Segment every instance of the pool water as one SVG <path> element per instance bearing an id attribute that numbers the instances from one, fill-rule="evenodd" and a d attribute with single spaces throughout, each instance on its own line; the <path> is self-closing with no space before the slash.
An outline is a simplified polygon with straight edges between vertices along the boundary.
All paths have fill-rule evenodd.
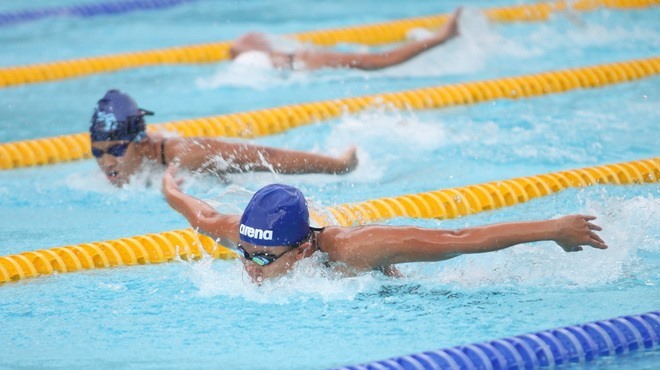
<path id="1" fill-rule="evenodd" d="M 659 309 L 660 271 L 659 184 L 629 186 L 602 186 L 570 190 L 515 206 L 452 220 L 394 219 L 386 223 L 452 229 L 501 222 L 551 218 L 576 212 L 596 215 L 610 249 L 567 254 L 550 242 L 523 245 L 487 255 L 464 256 L 440 263 L 404 264 L 405 279 L 391 279 L 375 273 L 346 278 L 324 270 L 317 258 L 305 260 L 289 276 L 257 286 L 249 282 L 239 262 L 209 260 L 95 270 L 30 279 L 0 286 L 1 368 L 156 368 L 307 369 L 339 366 Z M 660 79 L 654 77 L 634 82 L 529 99 L 504 100 L 423 112 L 394 111 L 380 107 L 253 140 L 257 144 L 334 154 L 356 144 L 361 164 L 355 172 L 341 176 L 315 175 L 290 176 L 267 173 L 231 175 L 229 185 L 209 176 L 186 176 L 185 191 L 209 201 L 225 212 L 240 212 L 254 190 L 277 181 L 300 187 L 317 207 L 659 156 Z M 140 106 L 157 112 L 151 123 L 359 95 L 515 75 L 656 56 L 660 48 L 659 8 L 559 14 L 546 22 L 488 24 L 477 9 L 532 1 L 471 1 L 464 11 L 459 38 L 400 66 L 376 72 L 338 70 L 286 73 L 231 63 L 143 68 L 60 81 L 0 89 L 0 143 L 86 131 L 94 103 L 110 88 L 120 88 L 135 97 Z M 58 17 L 0 28 L 0 65 L 8 66 L 230 39 L 255 28 L 276 35 L 448 12 L 462 3 L 455 1 L 418 1 L 402 7 L 397 1 L 331 2 L 291 1 L 227 2 L 199 1 L 162 10 L 89 18 Z M 137 178 L 125 189 L 112 189 L 91 160 L 0 172 L 0 255 L 184 228 L 189 225 L 163 201 L 158 185 L 158 173 Z M 660 361 L 658 350 L 584 365 L 585 369 L 615 367 L 650 369 Z M 69 5 L 81 1 L 31 1 L 30 8 Z M 0 12 L 28 7 L 23 3 L 2 1 Z M 360 50 L 365 47 L 347 44 L 337 48 Z"/>

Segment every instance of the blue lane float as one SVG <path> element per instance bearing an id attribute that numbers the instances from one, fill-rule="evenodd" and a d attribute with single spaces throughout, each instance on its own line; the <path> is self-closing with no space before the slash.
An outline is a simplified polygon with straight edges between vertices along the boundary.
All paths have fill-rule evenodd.
<path id="1" fill-rule="evenodd" d="M 394 370 L 431 369 L 465 370 L 478 369 L 532 369 L 565 365 L 569 363 L 582 363 L 592 361 L 600 357 L 626 354 L 633 351 L 652 348 L 660 343 L 660 312 L 656 311 L 633 316 L 623 316 L 611 319 L 564 327 L 485 342 L 407 355 L 359 365 L 353 365 L 340 368 L 342 370 L 374 370 L 390 369 Z"/>
<path id="2" fill-rule="evenodd" d="M 113 1 L 98 3 L 46 8 L 13 11 L 0 13 L 0 26 L 37 20 L 48 17 L 68 16 L 79 17 L 90 17 L 102 15 L 109 15 L 144 10 L 160 9 L 193 2 L 198 0 L 126 0 L 122 1 Z"/>

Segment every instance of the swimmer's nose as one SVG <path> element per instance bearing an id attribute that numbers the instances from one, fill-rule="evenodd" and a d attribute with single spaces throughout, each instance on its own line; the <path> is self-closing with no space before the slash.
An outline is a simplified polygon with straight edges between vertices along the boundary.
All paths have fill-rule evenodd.
<path id="1" fill-rule="evenodd" d="M 116 161 L 116 157 L 113 156 L 106 153 L 102 156 L 103 157 L 97 159 L 98 164 L 103 168 L 105 169 L 109 169 L 115 166 L 117 162 Z"/>
<path id="2" fill-rule="evenodd" d="M 249 263 L 245 265 L 246 271 L 247 269 L 248 274 L 255 283 L 260 283 L 263 279 L 263 272 L 261 266 L 259 266 L 253 263 Z"/>

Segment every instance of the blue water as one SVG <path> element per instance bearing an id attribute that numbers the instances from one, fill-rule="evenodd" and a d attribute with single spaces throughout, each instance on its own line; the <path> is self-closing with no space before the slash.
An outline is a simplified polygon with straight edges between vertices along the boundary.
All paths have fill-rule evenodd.
<path id="1" fill-rule="evenodd" d="M 393 220 L 387 222 L 453 229 L 497 222 L 550 218 L 577 212 L 595 214 L 611 249 L 567 254 L 551 243 L 523 245 L 493 254 L 466 256 L 441 263 L 403 265 L 407 278 L 396 280 L 373 274 L 343 279 L 320 268 L 318 260 L 307 260 L 288 277 L 256 287 L 248 281 L 237 261 L 196 261 L 80 272 L 25 280 L 0 286 L 0 342 L 3 346 L 2 368 L 324 368 L 366 361 L 658 309 L 660 274 L 659 184 L 606 186 L 570 190 L 513 207 L 453 220 Z M 424 112 L 395 112 L 376 108 L 357 115 L 297 128 L 283 134 L 252 140 L 260 144 L 334 154 L 355 143 L 362 164 L 347 176 L 251 174 L 232 175 L 230 185 L 208 177 L 188 177 L 183 189 L 229 212 L 239 212 L 253 190 L 276 180 L 301 187 L 316 205 L 329 205 L 492 181 L 555 171 L 659 156 L 660 86 L 658 77 L 630 83 L 522 100 L 505 100 Z M 68 80 L 0 89 L 0 142 L 85 132 L 94 104 L 107 88 L 118 87 L 132 94 L 142 106 L 157 112 L 151 123 L 349 96 L 656 56 L 660 46 L 659 10 L 611 11 L 557 16 L 544 23 L 487 24 L 476 8 L 511 4 L 506 1 L 473 1 L 465 13 L 460 38 L 398 67 L 372 73 L 343 70 L 285 73 L 228 63 L 135 69 Z M 87 19 L 57 18 L 0 28 L 0 65 L 6 66 L 228 39 L 253 29 L 282 34 L 451 11 L 459 1 L 418 1 L 401 8 L 395 1 L 325 2 L 200 2 L 161 10 Z M 165 204 L 157 187 L 147 187 L 141 177 L 126 189 L 117 190 L 108 185 L 92 160 L 0 172 L 0 255 L 188 227 L 185 221 Z M 652 368 L 659 360 L 657 351 L 621 359 L 607 359 L 587 367 Z M 74 4 L 78 1 L 31 1 L 30 7 Z M 18 9 L 17 2 L 2 1 L 0 11 Z M 361 48 L 356 45 L 340 45 L 345 49 Z M 147 176 L 157 183 L 159 174 Z"/>

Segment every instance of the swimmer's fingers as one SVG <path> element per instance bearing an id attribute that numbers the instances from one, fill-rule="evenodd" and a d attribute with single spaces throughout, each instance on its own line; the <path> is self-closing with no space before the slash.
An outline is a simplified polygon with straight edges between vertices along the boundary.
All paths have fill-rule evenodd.
<path id="1" fill-rule="evenodd" d="M 607 249 L 608 247 L 607 245 L 601 237 L 593 232 L 590 232 L 590 241 L 589 245 L 590 245 L 595 248 L 602 249 Z"/>
<path id="2" fill-rule="evenodd" d="M 179 185 L 183 184 L 184 180 L 182 177 L 177 177 L 179 169 L 178 165 L 174 164 L 172 164 L 168 166 L 167 173 L 173 178 L 177 185 Z"/>
<path id="3" fill-rule="evenodd" d="M 602 231 L 602 227 L 599 226 L 589 221 L 592 221 L 596 219 L 596 217 L 591 215 L 579 215 L 586 223 L 588 229 L 591 230 Z"/>
<path id="4" fill-rule="evenodd" d="M 602 231 L 602 227 L 599 226 L 595 224 L 587 222 L 587 226 L 590 230 L 601 231 Z"/>
<path id="5" fill-rule="evenodd" d="M 607 249 L 608 247 L 604 241 L 599 235 L 594 232 L 597 231 L 602 231 L 602 227 L 593 223 L 588 221 L 592 221 L 596 219 L 596 217 L 591 215 L 580 215 L 586 223 L 587 229 L 589 230 L 588 234 L 589 240 L 587 244 L 595 248 L 602 249 Z"/>
<path id="6" fill-rule="evenodd" d="M 169 165 L 167 169 L 163 178 L 163 187 L 170 187 L 178 189 L 184 182 L 183 178 L 177 178 L 176 176 L 178 172 L 178 166 L 174 165 Z"/>
<path id="7" fill-rule="evenodd" d="M 178 172 L 178 166 L 171 164 L 167 167 L 166 174 L 167 175 L 169 175 L 173 177 L 174 178 Z"/>

